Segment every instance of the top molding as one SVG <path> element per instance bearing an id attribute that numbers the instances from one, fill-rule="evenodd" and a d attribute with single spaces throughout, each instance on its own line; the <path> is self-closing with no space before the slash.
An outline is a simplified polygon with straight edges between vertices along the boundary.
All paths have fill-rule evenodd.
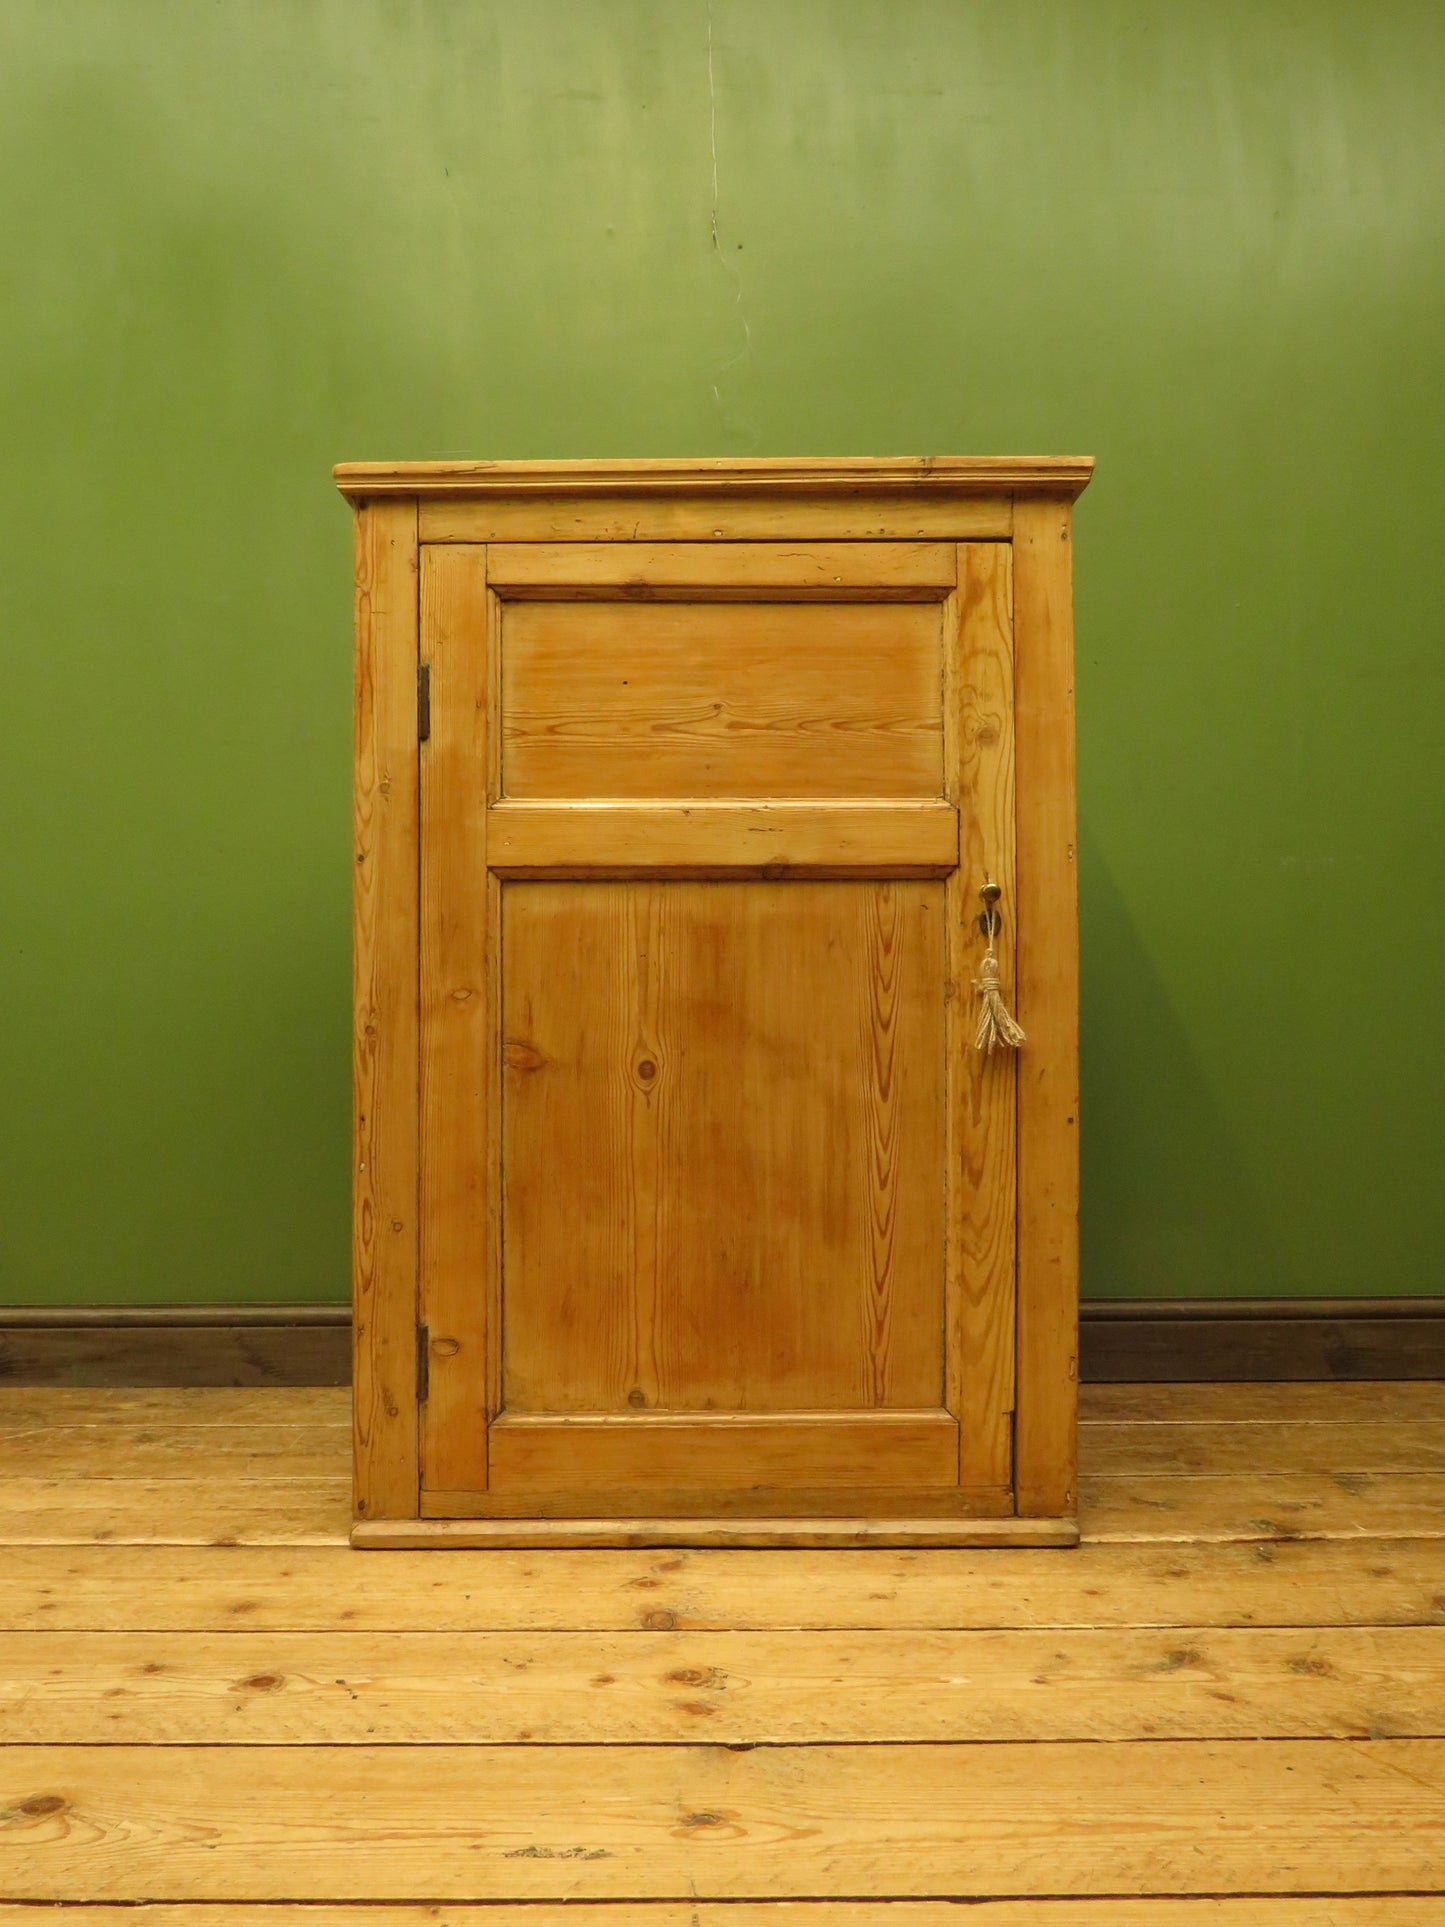
<path id="1" fill-rule="evenodd" d="M 434 461 L 403 463 L 342 463 L 332 471 L 339 491 L 352 502 L 380 496 L 447 497 L 642 495 L 754 494 L 816 496 L 883 493 L 924 496 L 1022 494 L 1075 499 L 1087 485 L 1093 470 L 1093 457 L 971 457 L 646 460 L 506 461 Z"/>

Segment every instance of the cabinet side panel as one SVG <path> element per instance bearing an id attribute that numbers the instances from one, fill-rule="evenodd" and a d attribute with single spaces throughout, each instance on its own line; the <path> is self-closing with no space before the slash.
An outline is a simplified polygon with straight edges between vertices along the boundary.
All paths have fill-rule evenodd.
<path id="1" fill-rule="evenodd" d="M 358 1518 L 416 1517 L 418 1496 L 415 1333 L 418 1241 L 417 515 L 414 500 L 368 502 L 357 510 L 355 529 L 354 979 L 353 1368 L 355 1507 Z"/>
<path id="2" fill-rule="evenodd" d="M 496 1121 L 491 1092 L 494 1023 L 489 984 L 489 900 L 485 856 L 489 732 L 487 552 L 483 547 L 424 547 L 421 552 L 421 653 L 430 677 L 430 733 L 421 750 L 421 1305 L 428 1336 L 428 1395 L 422 1407 L 422 1484 L 428 1488 L 485 1487 L 488 1482 L 489 1289 L 494 1205 L 490 1148 Z"/>
<path id="3" fill-rule="evenodd" d="M 978 1005 L 973 985 L 984 950 L 978 891 L 987 876 L 1000 886 L 1002 923 L 996 946 L 1004 995 L 1013 1007 L 1016 906 L 1014 834 L 1013 627 L 1010 549 L 1004 544 L 974 544 L 959 549 L 958 640 L 949 693 L 949 722 L 955 738 L 949 761 L 960 789 L 960 865 L 949 881 L 949 1064 L 948 1250 L 950 1406 L 960 1421 L 961 1480 L 964 1485 L 1006 1485 L 1011 1481 L 1015 1358 L 1016 1157 L 1016 1057 L 1009 1051 L 982 1057 L 974 1045 Z"/>
<path id="4" fill-rule="evenodd" d="M 1018 1065 L 1018 1267 L 1016 1473 L 1019 1512 L 1026 1515 L 1063 1515 L 1075 1511 L 1077 1388 L 1077 1298 L 1078 1139 L 1076 834 L 1070 509 L 1058 502 L 1021 498 L 1015 504 L 1014 540 L 1018 915 L 1018 1017 L 1027 1035 Z"/>

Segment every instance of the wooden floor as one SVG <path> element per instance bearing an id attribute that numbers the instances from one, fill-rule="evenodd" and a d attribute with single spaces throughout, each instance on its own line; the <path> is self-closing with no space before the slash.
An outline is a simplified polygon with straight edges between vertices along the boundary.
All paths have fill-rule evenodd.
<path id="1" fill-rule="evenodd" d="M 344 1391 L 0 1391 L 0 1924 L 64 1919 L 122 1927 L 559 1927 L 1024 1927 L 1445 1927 L 1445 1386 L 1086 1387 L 1079 1551 L 360 1553 L 346 1547 L 348 1408 Z"/>

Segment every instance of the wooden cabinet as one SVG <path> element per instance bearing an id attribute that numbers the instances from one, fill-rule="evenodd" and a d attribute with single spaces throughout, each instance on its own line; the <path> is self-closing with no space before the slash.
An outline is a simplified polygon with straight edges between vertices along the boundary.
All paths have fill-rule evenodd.
<path id="1" fill-rule="evenodd" d="M 346 465 L 336 479 L 356 509 L 355 1544 L 1069 1543 L 1075 1536 L 1077 1081 L 1070 525 L 1087 460 Z M 984 880 L 998 884 L 1000 981 L 1027 1035 L 1019 1054 L 974 1048 Z"/>

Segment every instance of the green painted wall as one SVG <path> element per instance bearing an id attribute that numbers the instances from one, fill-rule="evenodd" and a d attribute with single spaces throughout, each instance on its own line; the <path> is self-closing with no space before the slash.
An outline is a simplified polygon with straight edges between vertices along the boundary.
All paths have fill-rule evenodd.
<path id="1" fill-rule="evenodd" d="M 0 12 L 0 421 L 0 635 L 3 645 L 0 1295 L 12 1303 L 341 1298 L 347 1271 L 349 525 L 327 473 L 338 457 L 1091 451 L 1101 464 L 1078 526 L 1086 1289 L 1096 1295 L 1432 1293 L 1441 1287 L 1445 1194 L 1438 1167 L 1445 1071 L 1445 684 L 1440 541 L 1445 390 L 1445 9 L 1395 0 L 712 0 L 577 0 L 7 0 Z"/>

